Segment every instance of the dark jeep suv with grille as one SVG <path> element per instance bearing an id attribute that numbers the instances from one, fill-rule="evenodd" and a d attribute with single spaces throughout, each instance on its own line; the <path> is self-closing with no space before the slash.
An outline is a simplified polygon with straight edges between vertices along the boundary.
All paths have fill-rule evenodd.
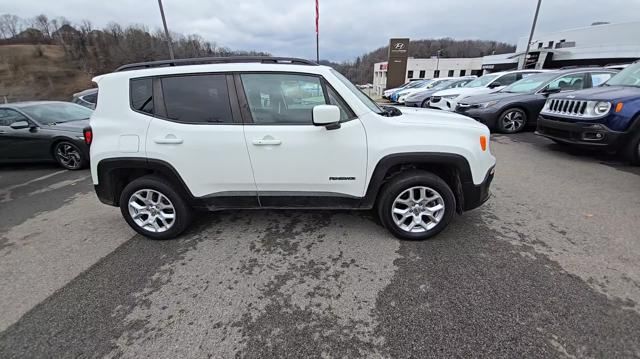
<path id="1" fill-rule="evenodd" d="M 563 94 L 552 95 L 547 100 L 538 120 L 537 134 L 551 139 L 556 142 L 601 149 L 609 151 L 617 151 L 623 154 L 635 165 L 640 165 L 640 62 L 636 62 L 613 77 L 600 87 Z"/>

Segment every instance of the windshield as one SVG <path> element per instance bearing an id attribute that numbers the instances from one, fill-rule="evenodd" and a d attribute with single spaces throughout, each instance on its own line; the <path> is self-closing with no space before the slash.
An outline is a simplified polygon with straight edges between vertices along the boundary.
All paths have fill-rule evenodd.
<path id="1" fill-rule="evenodd" d="M 92 110 L 82 106 L 71 103 L 48 103 L 44 104 L 40 104 L 23 107 L 20 109 L 37 122 L 41 124 L 46 125 L 89 119 L 92 113 Z"/>
<path id="2" fill-rule="evenodd" d="M 352 83 L 345 77 L 337 71 L 331 68 L 331 72 L 350 90 L 371 110 L 379 114 L 384 112 L 375 102 Z"/>
<path id="3" fill-rule="evenodd" d="M 435 90 L 439 90 L 446 89 L 452 84 L 455 82 L 451 80 L 445 80 L 447 81 L 442 81 L 435 84 L 431 89 Z"/>
<path id="4" fill-rule="evenodd" d="M 485 75 L 474 80 L 470 82 L 467 85 L 463 86 L 469 88 L 480 87 L 484 87 L 499 76 L 501 76 L 498 74 L 495 74 L 491 75 Z"/>
<path id="5" fill-rule="evenodd" d="M 530 93 L 535 91 L 543 86 L 558 75 L 551 73 L 547 73 L 543 74 L 538 74 L 529 76 L 510 85 L 503 89 L 501 92 L 516 93 Z"/>
<path id="6" fill-rule="evenodd" d="M 640 62 L 630 65 L 607 81 L 605 84 L 607 86 L 625 86 L 640 87 Z"/>
<path id="7" fill-rule="evenodd" d="M 423 87 L 433 81 L 429 80 L 418 80 L 420 81 L 415 81 L 410 84 L 403 89 L 407 89 L 414 88 Z"/>

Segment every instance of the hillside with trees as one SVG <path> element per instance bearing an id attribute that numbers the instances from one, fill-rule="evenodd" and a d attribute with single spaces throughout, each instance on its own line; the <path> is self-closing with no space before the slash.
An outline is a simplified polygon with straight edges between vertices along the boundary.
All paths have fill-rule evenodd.
<path id="1" fill-rule="evenodd" d="M 122 26 L 116 23 L 111 23 L 100 29 L 94 27 L 90 21 L 85 20 L 78 24 L 73 24 L 63 17 L 53 18 L 41 15 L 28 19 L 23 19 L 13 15 L 5 14 L 0 16 L 0 101 L 5 97 L 10 101 L 37 99 L 69 99 L 72 93 L 92 86 L 90 79 L 94 76 L 112 71 L 122 64 L 163 59 L 169 58 L 166 35 L 160 29 L 152 31 L 143 26 Z M 515 47 L 509 44 L 492 41 L 470 40 L 458 40 L 444 38 L 410 41 L 409 56 L 420 58 L 435 56 L 439 52 L 441 57 L 472 57 L 513 52 Z M 171 38 L 176 58 L 212 56 L 269 55 L 261 52 L 233 50 L 208 41 L 197 35 L 185 35 L 172 33 Z M 364 84 L 372 81 L 374 62 L 386 61 L 388 47 L 382 47 L 349 61 L 338 63 L 320 61 L 341 72 L 355 83 Z"/>
<path id="2" fill-rule="evenodd" d="M 10 101 L 17 101 L 33 99 L 68 99 L 73 93 L 92 86 L 90 79 L 94 76 L 112 71 L 122 64 L 170 58 L 164 32 L 158 30 L 152 31 L 142 26 L 133 26 L 123 27 L 116 23 L 111 23 L 101 29 L 95 29 L 88 20 L 74 25 L 64 18 L 51 19 L 44 15 L 40 15 L 32 19 L 22 19 L 14 15 L 0 15 L 0 102 L 5 97 Z M 174 55 L 178 58 L 219 56 L 270 55 L 262 52 L 232 50 L 204 40 L 198 35 L 186 35 L 171 33 Z"/>

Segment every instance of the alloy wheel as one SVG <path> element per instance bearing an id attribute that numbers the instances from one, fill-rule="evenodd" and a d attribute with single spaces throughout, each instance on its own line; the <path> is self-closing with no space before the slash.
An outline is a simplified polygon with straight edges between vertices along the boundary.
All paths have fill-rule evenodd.
<path id="1" fill-rule="evenodd" d="M 60 143 L 56 148 L 56 156 L 59 161 L 65 168 L 73 170 L 80 168 L 82 162 L 81 159 L 81 155 L 78 149 L 74 146 L 68 143 Z"/>
<path id="2" fill-rule="evenodd" d="M 131 218 L 139 227 L 149 232 L 158 233 L 168 231 L 175 223 L 176 212 L 173 203 L 164 195 L 157 190 L 149 189 L 141 189 L 131 195 L 128 202 L 128 207 Z"/>
<path id="3" fill-rule="evenodd" d="M 404 231 L 412 233 L 419 233 L 429 231 L 438 225 L 444 216 L 445 212 L 445 206 L 443 197 L 436 191 L 431 188 L 422 186 L 416 186 L 405 190 L 398 195 L 391 206 L 392 216 L 393 220 L 398 227 Z"/>
<path id="4" fill-rule="evenodd" d="M 510 110 L 504 114 L 501 120 L 502 122 L 502 128 L 505 132 L 512 133 L 518 132 L 524 126 L 525 122 L 525 115 L 521 111 L 517 110 Z"/>

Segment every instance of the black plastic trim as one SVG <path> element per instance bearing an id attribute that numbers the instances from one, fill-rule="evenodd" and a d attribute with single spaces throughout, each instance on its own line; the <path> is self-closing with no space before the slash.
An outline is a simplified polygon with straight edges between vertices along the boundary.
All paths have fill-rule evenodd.
<path id="1" fill-rule="evenodd" d="M 463 186 L 467 183 L 473 184 L 473 180 L 471 170 L 468 161 L 461 155 L 446 153 L 434 153 L 413 152 L 409 153 L 394 154 L 386 156 L 379 161 L 372 175 L 365 195 L 360 206 L 362 208 L 373 208 L 381 188 L 386 183 L 388 171 L 393 167 L 399 165 L 408 164 L 406 165 L 423 164 L 442 165 L 451 166 L 456 169 L 459 178 Z"/>

